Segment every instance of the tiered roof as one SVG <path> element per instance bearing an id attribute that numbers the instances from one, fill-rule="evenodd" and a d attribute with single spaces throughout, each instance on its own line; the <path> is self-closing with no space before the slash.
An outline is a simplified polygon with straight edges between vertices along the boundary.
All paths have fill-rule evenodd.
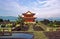
<path id="1" fill-rule="evenodd" d="M 25 15 L 35 15 L 35 14 L 29 11 L 25 13 L 22 14 Z"/>

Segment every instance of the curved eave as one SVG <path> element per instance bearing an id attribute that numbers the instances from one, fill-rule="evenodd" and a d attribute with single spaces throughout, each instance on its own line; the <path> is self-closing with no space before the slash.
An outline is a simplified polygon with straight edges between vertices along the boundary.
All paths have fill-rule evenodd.
<path id="1" fill-rule="evenodd" d="M 33 13 L 29 14 L 25 13 L 21 14 L 24 15 L 36 15 Z"/>
<path id="2" fill-rule="evenodd" d="M 34 17 L 24 17 L 22 18 L 28 19 L 33 18 L 31 19 L 36 19 L 36 17 L 32 18 Z"/>

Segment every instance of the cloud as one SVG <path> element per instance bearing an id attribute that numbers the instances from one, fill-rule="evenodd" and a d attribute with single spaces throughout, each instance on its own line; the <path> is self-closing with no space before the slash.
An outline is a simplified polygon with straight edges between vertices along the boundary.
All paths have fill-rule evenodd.
<path id="1" fill-rule="evenodd" d="M 45 4 L 39 8 L 38 7 L 34 8 L 37 10 L 34 12 L 38 13 L 37 16 L 40 17 L 46 18 L 53 17 L 60 17 L 60 15 L 57 14 L 60 14 L 60 4 L 59 6 L 60 1 L 58 0 L 47 0 L 46 2 L 45 0 Z M 44 3 L 43 1 L 42 3 Z M 39 3 L 40 3 L 40 2 L 39 1 Z"/>
<path id="2" fill-rule="evenodd" d="M 32 0 L 34 1 L 30 0 L 29 1 L 25 0 L 24 1 L 22 0 L 4 0 L 6 1 L 0 0 L 0 10 L 5 11 L 1 13 L 0 14 L 1 15 L 7 15 L 16 16 L 21 15 L 21 14 L 30 10 L 31 12 L 36 13 L 36 16 L 40 18 L 44 18 L 55 17 L 60 17 L 60 6 L 59 3 L 60 5 L 60 0 L 42 0 L 44 1 L 40 0 L 34 0 L 36 1 Z M 5 13 L 7 14 L 4 14 Z"/>

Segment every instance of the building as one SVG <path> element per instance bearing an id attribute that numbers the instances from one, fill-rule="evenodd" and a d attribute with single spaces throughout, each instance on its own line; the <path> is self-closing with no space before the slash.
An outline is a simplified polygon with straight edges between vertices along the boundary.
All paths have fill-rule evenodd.
<path id="1" fill-rule="evenodd" d="M 27 23 L 35 23 L 35 19 L 37 18 L 33 16 L 36 14 L 29 11 L 27 11 L 27 12 L 22 14 L 23 16 L 24 22 Z"/>

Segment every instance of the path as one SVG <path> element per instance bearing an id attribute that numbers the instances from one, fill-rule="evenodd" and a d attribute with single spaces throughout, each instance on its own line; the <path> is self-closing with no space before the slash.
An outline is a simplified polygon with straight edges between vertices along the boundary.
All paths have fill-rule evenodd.
<path id="1" fill-rule="evenodd" d="M 38 26 L 40 26 L 45 32 L 47 30 L 47 26 L 41 23 L 39 23 Z"/>

